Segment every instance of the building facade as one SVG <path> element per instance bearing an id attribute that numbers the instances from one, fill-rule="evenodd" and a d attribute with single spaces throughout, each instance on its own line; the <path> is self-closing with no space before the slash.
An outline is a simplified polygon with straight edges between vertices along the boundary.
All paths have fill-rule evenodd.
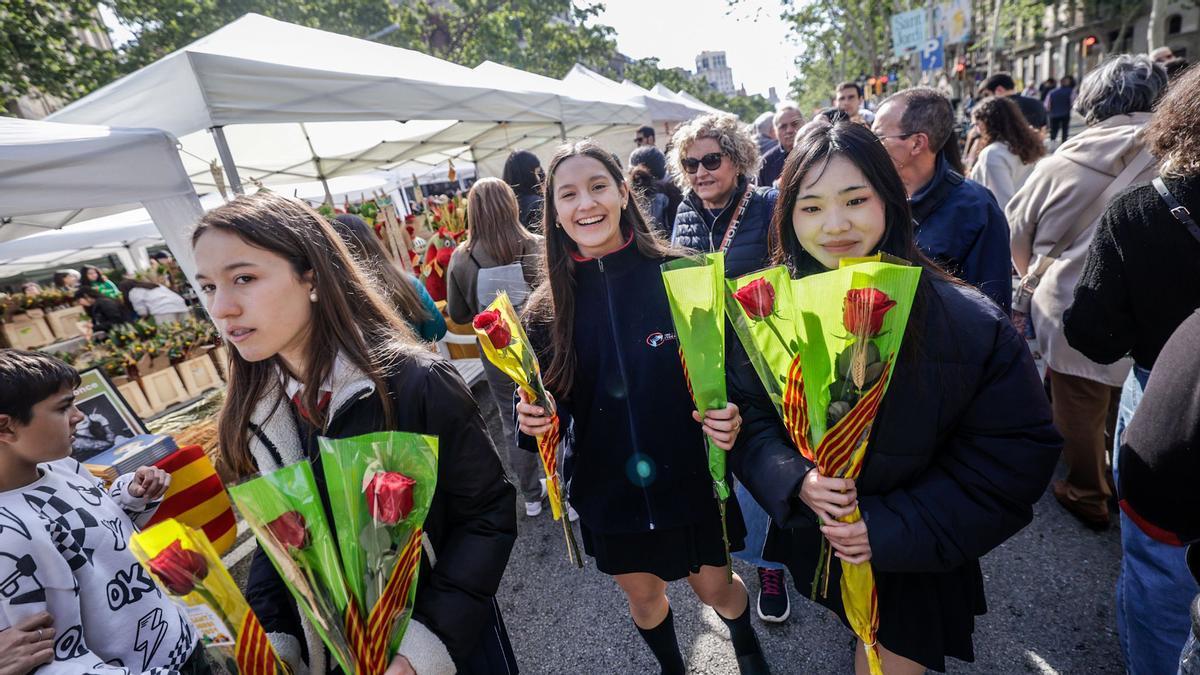
<path id="1" fill-rule="evenodd" d="M 727 95 L 733 95 L 736 91 L 731 70 L 726 63 L 726 53 L 722 51 L 705 51 L 696 57 L 696 76 L 705 80 L 716 90 Z"/>

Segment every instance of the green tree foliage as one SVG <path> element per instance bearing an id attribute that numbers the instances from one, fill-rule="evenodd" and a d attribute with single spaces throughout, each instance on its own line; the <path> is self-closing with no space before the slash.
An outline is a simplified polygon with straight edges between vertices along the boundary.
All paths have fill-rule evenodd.
<path id="1" fill-rule="evenodd" d="M 0 0 L 0 100 L 6 109 L 12 110 L 17 98 L 35 90 L 43 94 L 69 100 L 79 96 L 108 81 L 117 70 L 114 55 L 107 50 L 94 48 L 79 38 L 83 33 L 94 32 L 104 35 L 105 30 L 95 11 L 95 3 L 87 0 Z"/>

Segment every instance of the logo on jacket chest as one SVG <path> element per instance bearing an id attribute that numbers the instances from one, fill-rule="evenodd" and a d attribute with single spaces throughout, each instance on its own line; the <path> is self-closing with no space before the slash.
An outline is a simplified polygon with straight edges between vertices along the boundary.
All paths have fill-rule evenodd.
<path id="1" fill-rule="evenodd" d="M 647 345 L 653 348 L 658 348 L 670 342 L 677 342 L 677 336 L 673 333 L 668 332 L 666 333 L 657 331 L 651 333 L 646 337 L 645 341 Z"/>

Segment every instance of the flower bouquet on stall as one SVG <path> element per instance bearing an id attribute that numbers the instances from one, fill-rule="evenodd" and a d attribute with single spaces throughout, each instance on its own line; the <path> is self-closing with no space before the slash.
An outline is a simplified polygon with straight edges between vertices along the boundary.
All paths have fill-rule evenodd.
<path id="1" fill-rule="evenodd" d="M 558 466 L 558 447 L 561 439 L 560 422 L 556 409 L 546 392 L 537 358 L 507 293 L 502 291 L 485 310 L 474 317 L 473 326 L 488 361 L 509 377 L 529 396 L 532 403 L 545 409 L 551 418 L 551 430 L 537 438 L 538 453 L 546 478 L 546 485 L 553 518 L 562 522 L 569 560 L 581 569 L 583 563 L 570 523 L 565 511 L 565 494 Z"/>
<path id="2" fill-rule="evenodd" d="M 920 267 L 883 261 L 881 255 L 872 258 L 843 260 L 840 269 L 792 281 L 784 267 L 776 267 L 729 281 L 725 308 L 795 446 L 824 476 L 857 479 L 863 466 L 874 420 L 893 373 L 920 276 Z M 867 646 L 868 661 L 873 674 L 882 673 L 876 639 L 879 617 L 874 577 L 870 563 L 853 564 L 841 560 L 841 600 L 852 629 Z M 833 550 L 824 539 L 812 585 L 812 594 L 827 594 Z M 862 519 L 858 510 L 840 520 L 851 524 Z"/>
<path id="3" fill-rule="evenodd" d="M 451 255 L 453 251 L 467 236 L 466 202 L 462 197 L 430 197 L 425 201 L 426 225 L 433 229 L 433 234 L 429 237 L 420 271 L 427 290 L 436 302 L 446 299 L 446 276 Z"/>
<path id="4" fill-rule="evenodd" d="M 131 537 L 130 549 L 169 596 L 179 600 L 192 624 L 197 630 L 210 662 L 223 675 L 282 675 L 292 672 L 277 655 L 256 615 L 252 611 L 209 540 L 204 534 L 172 519 L 168 519 Z"/>
<path id="5" fill-rule="evenodd" d="M 681 258 L 662 265 L 664 283 L 680 348 L 680 356 L 689 390 L 700 414 L 727 407 L 727 399 L 725 366 L 724 253 L 708 254 L 703 259 Z M 726 557 L 727 579 L 732 584 L 732 563 L 726 523 L 726 504 L 730 494 L 726 468 L 726 452 L 707 439 L 705 444 L 708 466 L 719 508 Z"/>

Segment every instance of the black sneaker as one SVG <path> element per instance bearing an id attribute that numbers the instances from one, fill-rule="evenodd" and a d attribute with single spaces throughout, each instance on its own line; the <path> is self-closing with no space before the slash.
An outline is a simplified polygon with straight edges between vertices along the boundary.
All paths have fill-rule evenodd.
<path id="1" fill-rule="evenodd" d="M 790 615 L 790 603 L 786 587 L 786 577 L 783 569 L 768 569 L 759 567 L 757 570 L 760 588 L 757 605 L 757 613 L 762 622 L 781 623 L 787 620 Z"/>

